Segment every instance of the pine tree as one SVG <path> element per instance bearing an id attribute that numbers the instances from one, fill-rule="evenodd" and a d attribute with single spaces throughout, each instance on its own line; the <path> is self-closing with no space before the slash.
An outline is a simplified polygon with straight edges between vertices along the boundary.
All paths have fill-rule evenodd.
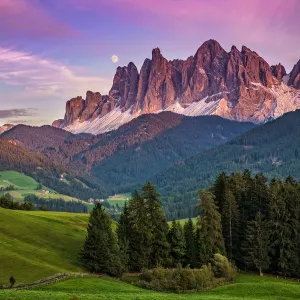
<path id="1" fill-rule="evenodd" d="M 197 262 L 196 255 L 195 235 L 195 228 L 193 223 L 191 219 L 190 219 L 185 223 L 184 227 L 185 247 L 185 264 L 190 266 L 191 267 L 195 267 Z"/>
<path id="2" fill-rule="evenodd" d="M 106 213 L 104 208 L 100 204 L 96 204 L 96 205 L 91 213 L 87 230 L 88 234 L 85 241 L 83 249 L 80 254 L 79 257 L 82 263 L 92 272 L 110 274 L 108 275 L 117 276 L 122 273 L 122 267 L 120 258 L 120 254 L 115 235 L 112 230 L 111 225 L 111 221 L 108 214 Z"/>
<path id="3" fill-rule="evenodd" d="M 154 186 L 151 182 L 147 182 L 142 188 L 142 197 L 144 201 L 147 211 L 144 217 L 148 216 L 149 219 L 151 236 L 151 255 L 150 266 L 154 267 L 162 265 L 166 262 L 169 256 L 169 244 L 167 238 L 169 228 L 166 220 L 162 206 L 161 200 L 159 199 L 159 195 L 156 191 Z"/>
<path id="4" fill-rule="evenodd" d="M 219 212 L 222 213 L 225 200 L 225 193 L 228 188 L 228 179 L 225 173 L 223 171 L 217 178 L 212 188 L 212 191 L 215 197 L 214 200 L 218 209 Z"/>
<path id="5" fill-rule="evenodd" d="M 237 203 L 235 198 L 232 192 L 227 189 L 224 196 L 224 202 L 222 214 L 222 228 L 225 246 L 227 254 L 229 259 L 234 259 L 235 255 L 238 250 L 237 248 L 239 240 L 239 212 Z"/>
<path id="6" fill-rule="evenodd" d="M 182 264 L 184 262 L 185 248 L 185 243 L 184 232 L 180 222 L 174 220 L 172 223 L 171 227 L 168 234 L 168 241 L 170 245 L 170 254 L 172 258 L 172 263 L 174 267 L 178 264 Z"/>
<path id="7" fill-rule="evenodd" d="M 125 267 L 128 268 L 129 254 L 129 236 L 130 232 L 129 215 L 127 204 L 126 201 L 124 205 L 123 211 L 121 214 L 117 227 L 117 231 L 116 231 L 118 239 L 118 243 L 121 255 L 121 259 Z"/>
<path id="8" fill-rule="evenodd" d="M 131 271 L 140 271 L 145 268 L 150 268 L 150 259 L 152 248 L 152 241 L 151 224 L 148 217 L 147 212 L 147 208 L 144 200 L 137 190 L 135 190 L 132 195 L 132 197 L 129 202 L 128 209 L 129 228 L 128 237 L 128 266 Z"/>
<path id="9" fill-rule="evenodd" d="M 199 190 L 200 204 L 199 202 L 200 213 L 198 217 L 199 231 L 200 236 L 203 243 L 203 254 L 204 262 L 208 263 L 215 253 L 224 251 L 224 242 L 222 234 L 221 217 L 214 202 L 214 198 L 213 194 L 209 191 Z"/>
<path id="10" fill-rule="evenodd" d="M 255 218 L 255 220 L 249 221 L 246 232 L 246 240 L 244 243 L 244 252 L 245 254 L 244 258 L 247 265 L 251 267 L 255 267 L 259 272 L 261 277 L 263 274 L 262 272 L 268 268 L 270 263 L 270 258 L 268 254 L 270 250 L 270 243 L 269 236 L 270 238 L 270 233 L 267 222 L 263 220 L 262 213 L 258 212 Z"/>

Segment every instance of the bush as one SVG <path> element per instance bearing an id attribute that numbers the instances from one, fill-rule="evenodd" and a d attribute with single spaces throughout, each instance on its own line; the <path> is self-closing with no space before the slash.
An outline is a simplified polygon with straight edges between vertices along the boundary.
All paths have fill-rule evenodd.
<path id="1" fill-rule="evenodd" d="M 202 266 L 199 270 L 195 270 L 195 274 L 196 290 L 199 291 L 208 289 L 214 287 L 216 283 L 215 281 L 214 274 L 212 268 L 210 264 Z"/>
<path id="2" fill-rule="evenodd" d="M 173 269 L 156 268 L 151 270 L 146 270 L 140 274 L 138 285 L 144 288 L 160 291 L 170 291 L 179 293 L 196 290 L 198 291 L 210 289 L 220 284 L 233 280 L 236 275 L 235 267 L 230 263 L 226 257 L 219 254 L 215 254 L 212 266 L 211 264 L 204 265 L 199 269 L 190 269 L 189 267 L 183 268 L 179 265 L 177 268 Z"/>
<path id="3" fill-rule="evenodd" d="M 10 276 L 9 283 L 10 281 L 10 287 L 13 287 L 15 285 L 16 281 L 14 277 L 15 276 Z"/>
<path id="4" fill-rule="evenodd" d="M 232 281 L 236 276 L 236 268 L 230 263 L 226 257 L 221 255 L 221 254 L 218 253 L 214 255 L 213 268 L 214 273 L 215 277 L 219 278 L 223 278 L 227 281 Z"/>

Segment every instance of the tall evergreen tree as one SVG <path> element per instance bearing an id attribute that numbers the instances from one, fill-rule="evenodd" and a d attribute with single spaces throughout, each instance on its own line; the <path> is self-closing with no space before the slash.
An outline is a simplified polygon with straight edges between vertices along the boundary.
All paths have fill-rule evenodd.
<path id="1" fill-rule="evenodd" d="M 169 244 L 167 238 L 169 228 L 166 220 L 162 206 L 161 200 L 159 199 L 159 195 L 155 189 L 154 185 L 150 181 L 142 187 L 142 196 L 147 210 L 146 215 L 149 219 L 149 223 L 151 224 L 149 229 L 151 233 L 151 258 L 150 265 L 153 267 L 163 265 L 167 261 L 169 252 Z"/>
<path id="2" fill-rule="evenodd" d="M 184 261 L 185 249 L 185 240 L 183 228 L 179 222 L 174 220 L 172 223 L 171 227 L 168 234 L 168 240 L 170 247 L 170 254 L 172 258 L 172 265 L 175 266 L 180 263 L 181 265 Z"/>
<path id="3" fill-rule="evenodd" d="M 112 230 L 110 217 L 105 211 L 105 210 L 100 204 L 96 204 L 96 205 L 91 213 L 87 230 L 87 236 L 84 245 L 83 250 L 80 252 L 79 257 L 82 263 L 92 272 L 110 274 L 108 275 L 116 276 L 121 274 L 123 269 L 121 264 L 119 248 L 118 248 L 116 236 Z"/>
<path id="4" fill-rule="evenodd" d="M 203 244 L 203 256 L 206 263 L 212 258 L 215 253 L 224 251 L 224 242 L 222 234 L 221 217 L 214 202 L 214 195 L 209 191 L 199 190 L 200 204 L 199 202 L 200 213 L 198 219 L 199 229 Z"/>
<path id="5" fill-rule="evenodd" d="M 152 241 L 151 224 L 149 218 L 145 201 L 137 190 L 135 190 L 132 195 L 131 199 L 128 206 L 129 229 L 128 236 L 129 245 L 128 252 L 128 266 L 131 271 L 139 271 L 145 268 L 150 268 L 150 260 L 152 248 Z"/>
<path id="6" fill-rule="evenodd" d="M 258 212 L 255 218 L 255 220 L 249 221 L 247 228 L 246 235 L 246 240 L 244 243 L 244 251 L 245 255 L 244 258 L 247 265 L 251 267 L 255 267 L 259 271 L 261 277 L 263 274 L 262 272 L 268 268 L 270 263 L 270 258 L 268 254 L 270 250 L 270 239 L 269 241 L 270 233 L 269 228 L 267 222 L 263 220 L 262 213 Z"/>
<path id="7" fill-rule="evenodd" d="M 185 245 L 185 263 L 186 265 L 190 265 L 190 267 L 195 267 L 197 263 L 196 253 L 195 236 L 195 228 L 193 223 L 191 219 L 190 219 L 185 223 L 184 227 Z"/>
<path id="8" fill-rule="evenodd" d="M 226 191 L 228 188 L 228 179 L 225 173 L 223 171 L 217 178 L 214 183 L 212 187 L 212 191 L 214 195 L 214 200 L 220 213 L 222 213 L 223 210 L 223 206 L 225 202 L 225 195 Z"/>
<path id="9" fill-rule="evenodd" d="M 239 240 L 239 212 L 237 203 L 233 193 L 228 188 L 225 193 L 224 200 L 222 215 L 222 227 L 225 246 L 227 254 L 229 259 L 234 259 L 235 255 L 238 250 L 237 248 Z"/>
<path id="10" fill-rule="evenodd" d="M 128 268 L 129 256 L 129 236 L 130 232 L 129 215 L 127 204 L 126 201 L 124 205 L 123 211 L 121 214 L 119 221 L 117 225 L 117 229 L 116 231 L 118 239 L 118 243 L 121 255 L 121 259 L 126 269 Z"/>

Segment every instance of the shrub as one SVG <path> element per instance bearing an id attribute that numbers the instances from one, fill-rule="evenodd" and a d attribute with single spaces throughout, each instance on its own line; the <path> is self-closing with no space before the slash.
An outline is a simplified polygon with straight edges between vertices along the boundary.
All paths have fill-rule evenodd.
<path id="1" fill-rule="evenodd" d="M 221 254 L 218 253 L 214 255 L 213 265 L 213 269 L 215 277 L 219 278 L 223 278 L 227 281 L 232 281 L 236 276 L 236 270 L 234 266 L 230 263 L 226 257 L 221 255 Z"/>
<path id="2" fill-rule="evenodd" d="M 10 276 L 9 283 L 10 281 L 10 287 L 13 287 L 15 285 L 16 281 L 14 277 L 15 276 Z"/>
<path id="3" fill-rule="evenodd" d="M 199 270 L 195 270 L 195 275 L 196 289 L 197 291 L 204 290 L 211 288 L 215 285 L 215 281 L 214 274 L 212 268 L 210 264 L 202 266 Z"/>

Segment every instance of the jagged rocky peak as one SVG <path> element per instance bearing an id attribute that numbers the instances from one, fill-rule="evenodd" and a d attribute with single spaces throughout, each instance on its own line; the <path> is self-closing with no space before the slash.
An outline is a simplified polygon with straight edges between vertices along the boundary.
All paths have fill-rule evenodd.
<path id="1" fill-rule="evenodd" d="M 115 75 L 113 80 L 113 84 L 109 94 L 115 101 L 115 104 L 123 110 L 128 110 L 133 104 L 136 98 L 137 94 L 139 75 L 137 68 L 134 63 L 130 62 L 128 66 L 122 67 L 118 67 Z"/>
<path id="2" fill-rule="evenodd" d="M 272 65 L 271 68 L 273 76 L 280 82 L 282 81 L 283 77 L 287 75 L 285 68 L 281 63 L 280 63 L 276 65 Z"/>
<path id="3" fill-rule="evenodd" d="M 290 85 L 297 89 L 300 89 L 300 59 L 294 66 L 289 76 L 288 86 L 289 85 Z"/>
<path id="4" fill-rule="evenodd" d="M 83 96 L 77 96 L 77 97 L 70 99 L 66 104 L 66 111 L 65 120 L 67 124 L 70 124 L 76 120 L 80 118 L 81 113 L 85 106 L 85 102 L 82 97 Z"/>
<path id="5" fill-rule="evenodd" d="M 185 60 L 177 59 L 169 61 L 163 56 L 159 48 L 153 48 L 151 59 L 146 58 L 139 73 L 132 61 L 126 66 L 117 68 L 109 94 L 103 95 L 96 93 L 88 92 L 85 101 L 80 96 L 67 102 L 67 106 L 65 119 L 55 121 L 52 126 L 59 126 L 76 133 L 81 132 L 100 133 L 112 130 L 142 114 L 155 113 L 162 111 L 170 111 L 189 116 L 206 115 L 218 115 L 230 119 L 241 121 L 250 121 L 258 123 L 281 115 L 286 112 L 300 108 L 298 104 L 299 96 L 300 81 L 299 76 L 300 62 L 296 64 L 291 74 L 287 75 L 284 67 L 280 64 L 271 68 L 267 62 L 254 51 L 245 46 L 240 50 L 233 46 L 227 53 L 218 42 L 212 39 L 205 42 L 199 47 L 194 56 L 190 56 Z M 286 85 L 287 81 L 290 87 Z"/>

